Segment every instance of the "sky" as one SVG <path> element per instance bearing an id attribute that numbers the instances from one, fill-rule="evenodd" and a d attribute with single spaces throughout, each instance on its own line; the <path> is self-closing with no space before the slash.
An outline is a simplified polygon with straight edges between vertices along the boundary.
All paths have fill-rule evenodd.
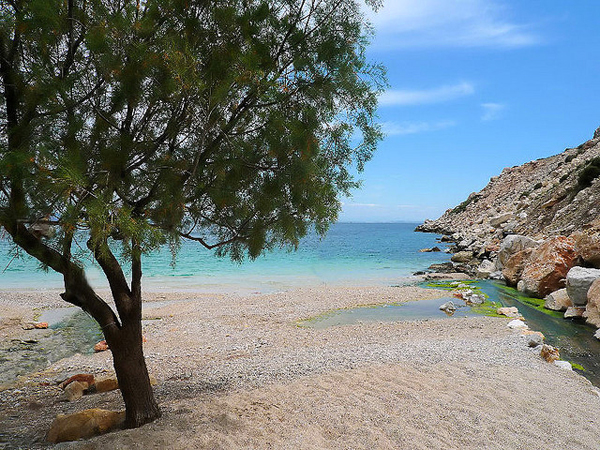
<path id="1" fill-rule="evenodd" d="M 491 177 L 500 174 L 502 169 L 556 154 L 591 139 L 595 129 L 600 127 L 600 0 L 386 0 L 384 7 L 370 17 L 376 33 L 368 52 L 370 61 L 383 63 L 387 68 L 389 87 L 380 97 L 378 115 L 386 136 L 372 159 L 358 177 L 363 186 L 344 201 L 340 221 L 373 222 L 422 221 L 427 218 L 434 219 L 466 199 L 469 194 L 483 189 Z"/>

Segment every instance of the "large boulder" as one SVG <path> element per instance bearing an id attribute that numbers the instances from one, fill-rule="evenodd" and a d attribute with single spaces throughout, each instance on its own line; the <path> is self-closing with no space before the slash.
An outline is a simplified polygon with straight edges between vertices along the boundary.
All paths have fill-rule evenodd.
<path id="1" fill-rule="evenodd" d="M 521 291 L 527 295 L 542 298 L 554 291 L 565 287 L 565 282 L 566 276 L 569 271 L 575 264 L 578 259 L 578 256 L 574 249 L 573 240 L 564 236 L 559 236 L 547 240 L 534 249 L 526 264 L 517 287 Z"/>
<path id="2" fill-rule="evenodd" d="M 550 293 L 545 298 L 544 308 L 552 310 L 565 312 L 568 308 L 574 306 L 568 295 L 566 288 Z"/>
<path id="3" fill-rule="evenodd" d="M 586 306 L 586 310 L 583 316 L 586 318 L 587 322 L 595 326 L 600 327 L 600 279 L 593 282 L 588 291 L 587 296 L 588 300 Z"/>
<path id="4" fill-rule="evenodd" d="M 466 263 L 470 262 L 473 258 L 473 252 L 471 251 L 460 251 L 456 253 L 451 257 L 451 261 L 459 263 Z"/>
<path id="5" fill-rule="evenodd" d="M 71 441 L 88 438 L 108 432 L 119 427 L 123 424 L 125 417 L 125 412 L 116 412 L 99 409 L 89 409 L 74 414 L 66 415 L 59 414 L 52 424 L 47 436 L 47 440 L 52 443 Z"/>
<path id="6" fill-rule="evenodd" d="M 523 250 L 519 251 L 511 256 L 506 262 L 502 271 L 502 274 L 506 282 L 510 286 L 516 286 L 521 277 L 523 271 L 526 263 L 528 260 L 534 248 L 526 248 Z"/>
<path id="7" fill-rule="evenodd" d="M 600 219 L 596 219 L 596 220 L 585 225 L 581 231 L 576 232 L 571 235 L 574 241 L 575 249 L 582 258 L 585 261 L 596 268 L 600 268 Z"/>
<path id="8" fill-rule="evenodd" d="M 520 235 L 508 235 L 502 242 L 498 251 L 498 256 L 496 264 L 498 270 L 502 270 L 510 257 L 516 253 L 528 248 L 536 248 L 540 243 L 526 236 Z"/>
<path id="9" fill-rule="evenodd" d="M 481 262 L 481 263 L 478 268 L 476 273 L 477 277 L 484 278 L 488 278 L 495 270 L 495 264 L 491 261 L 486 259 Z"/>
<path id="10" fill-rule="evenodd" d="M 583 307 L 585 306 L 588 300 L 587 296 L 589 288 L 596 279 L 600 279 L 600 269 L 587 268 L 581 267 L 574 267 L 568 271 L 566 279 L 566 291 L 574 306 Z"/>

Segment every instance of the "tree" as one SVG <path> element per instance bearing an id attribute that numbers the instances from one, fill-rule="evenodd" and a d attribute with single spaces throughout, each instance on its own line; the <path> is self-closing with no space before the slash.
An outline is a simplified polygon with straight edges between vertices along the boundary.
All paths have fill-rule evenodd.
<path id="1" fill-rule="evenodd" d="M 216 3 L 203 0 L 5 0 L 0 2 L 0 116 L 0 223 L 16 245 L 65 278 L 62 299 L 87 311 L 100 325 L 113 355 L 114 366 L 126 407 L 126 426 L 134 428 L 161 416 L 149 380 L 141 345 L 142 255 L 168 243 L 175 252 L 181 239 L 191 239 L 237 261 L 277 246 L 296 246 L 311 224 L 323 235 L 340 210 L 340 198 L 357 185 L 349 171 L 362 169 L 382 135 L 374 121 L 376 96 L 385 82 L 382 68 L 365 60 L 369 31 L 357 0 L 224 0 Z M 105 274 L 117 310 L 113 310 L 87 282 L 81 258 L 84 247 Z M 53 227 L 55 236 L 44 232 L 44 227 Z"/>

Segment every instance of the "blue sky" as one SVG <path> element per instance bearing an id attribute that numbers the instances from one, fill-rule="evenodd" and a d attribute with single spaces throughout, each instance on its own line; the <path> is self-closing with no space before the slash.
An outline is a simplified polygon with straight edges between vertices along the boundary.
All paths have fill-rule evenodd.
<path id="1" fill-rule="evenodd" d="M 359 178 L 363 179 L 363 187 L 344 203 L 340 221 L 421 221 L 426 218 L 437 218 L 447 209 L 463 201 L 471 192 L 480 190 L 504 168 L 553 155 L 590 139 L 600 122 L 600 1 L 526 0 L 387 0 L 384 6 L 371 20 L 376 30 L 376 36 L 369 50 L 369 59 L 383 63 L 387 68 L 390 87 L 380 98 L 379 117 L 387 136 Z"/>

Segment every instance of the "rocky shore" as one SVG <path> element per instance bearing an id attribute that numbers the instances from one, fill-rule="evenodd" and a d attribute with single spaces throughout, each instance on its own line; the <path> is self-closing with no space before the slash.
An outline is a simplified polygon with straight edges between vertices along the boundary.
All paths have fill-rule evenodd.
<path id="1" fill-rule="evenodd" d="M 426 220 L 416 231 L 444 234 L 442 241 L 452 243 L 452 263 L 432 269 L 450 272 L 461 272 L 478 277 L 504 280 L 509 286 L 514 286 L 526 296 L 544 298 L 546 308 L 565 312 L 565 318 L 580 318 L 600 328 L 600 128 L 597 128 L 592 139 L 575 148 L 567 149 L 560 154 L 503 170 L 499 176 L 493 177 L 485 188 L 469 196 L 463 203 L 447 211 L 438 220 Z M 595 335 L 600 339 L 600 330 Z"/>

